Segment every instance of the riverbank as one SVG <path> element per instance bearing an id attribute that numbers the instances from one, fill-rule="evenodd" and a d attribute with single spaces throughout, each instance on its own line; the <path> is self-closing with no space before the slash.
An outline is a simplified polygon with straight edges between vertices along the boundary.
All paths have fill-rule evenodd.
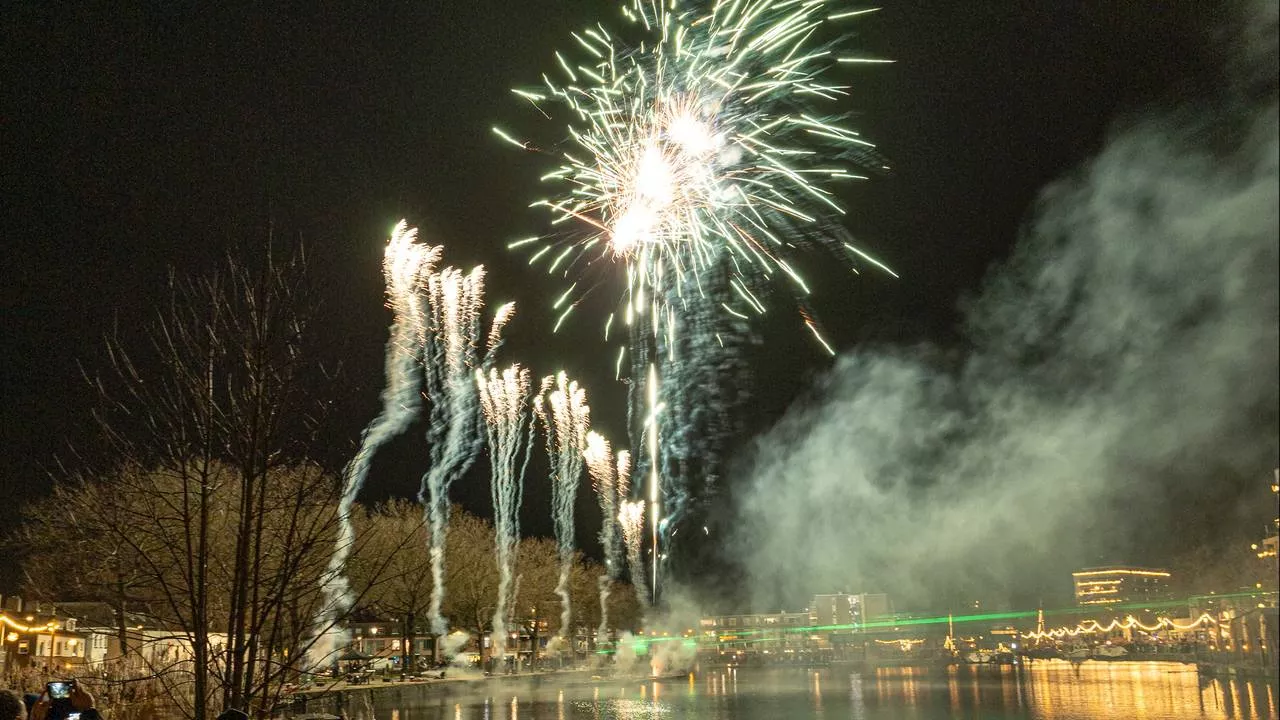
<path id="1" fill-rule="evenodd" d="M 583 669 L 556 669 L 512 674 L 486 675 L 473 671 L 459 670 L 453 675 L 447 674 L 442 678 L 404 678 L 394 677 L 384 678 L 372 677 L 360 682 L 349 682 L 342 678 L 328 683 L 311 685 L 289 692 L 289 698 L 299 701 L 323 698 L 340 693 L 372 692 L 384 690 L 438 686 L 455 686 L 460 684 L 502 681 L 533 681 L 590 679 L 599 670 Z"/>

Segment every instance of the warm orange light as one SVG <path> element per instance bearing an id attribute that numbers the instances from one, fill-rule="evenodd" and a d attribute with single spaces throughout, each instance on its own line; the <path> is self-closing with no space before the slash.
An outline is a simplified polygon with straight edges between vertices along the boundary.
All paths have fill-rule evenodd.
<path id="1" fill-rule="evenodd" d="M 6 615 L 0 614 L 0 625 L 7 625 L 17 631 L 25 633 L 36 632 L 48 630 L 56 630 L 59 626 L 56 621 L 50 621 L 43 625 L 25 625 L 11 618 Z M 26 619 L 29 622 L 33 621 L 33 616 L 27 616 Z"/>
<path id="2" fill-rule="evenodd" d="M 1073 577 L 1088 577 L 1100 575 L 1129 575 L 1159 577 L 1170 577 L 1170 573 L 1163 571 L 1157 571 L 1126 569 L 1116 569 L 1112 570 L 1103 570 L 1081 571 L 1072 573 Z"/>
<path id="3" fill-rule="evenodd" d="M 1114 620 L 1105 626 L 1093 620 L 1087 620 L 1072 628 L 1063 627 L 1041 632 L 1023 633 L 1023 637 L 1031 639 L 1074 637 L 1081 634 L 1105 633 L 1113 631 L 1137 628 L 1147 632 L 1152 632 L 1162 629 L 1191 630 L 1214 622 L 1213 618 L 1206 613 L 1191 623 L 1183 624 L 1166 617 L 1158 618 L 1155 625 L 1145 625 L 1131 615 L 1123 621 Z"/>

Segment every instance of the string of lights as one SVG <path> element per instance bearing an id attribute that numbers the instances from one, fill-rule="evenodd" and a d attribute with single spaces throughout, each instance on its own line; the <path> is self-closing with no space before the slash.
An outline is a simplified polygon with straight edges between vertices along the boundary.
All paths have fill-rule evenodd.
<path id="1" fill-rule="evenodd" d="M 0 614 L 0 625 L 4 625 L 19 632 L 26 633 L 52 631 L 60 628 L 60 624 L 56 621 L 52 620 L 40 625 L 26 625 L 4 614 Z"/>
<path id="2" fill-rule="evenodd" d="M 1180 623 L 1168 617 L 1159 617 L 1155 624 L 1147 625 L 1131 615 L 1122 620 L 1113 620 L 1105 626 L 1094 620 L 1082 621 L 1073 628 L 1061 627 L 1042 631 L 1035 631 L 1021 634 L 1024 638 L 1033 640 L 1048 639 L 1059 639 L 1099 633 L 1106 633 L 1118 630 L 1127 630 L 1136 628 L 1149 633 L 1165 630 L 1175 630 L 1184 631 L 1198 629 L 1207 625 L 1216 624 L 1216 620 L 1206 613 L 1190 623 Z"/>

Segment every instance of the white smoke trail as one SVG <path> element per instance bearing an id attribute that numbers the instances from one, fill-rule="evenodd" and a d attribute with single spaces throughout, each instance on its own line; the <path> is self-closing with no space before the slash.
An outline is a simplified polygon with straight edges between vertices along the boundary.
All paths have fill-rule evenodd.
<path id="1" fill-rule="evenodd" d="M 499 573 L 499 582 L 492 623 L 492 656 L 500 660 L 504 658 L 506 649 L 508 604 L 513 595 L 512 576 L 516 546 L 519 542 L 519 509 L 521 502 L 523 474 L 529 458 L 532 440 L 526 430 L 530 425 L 530 372 L 516 364 L 500 373 L 491 369 L 487 378 L 483 372 L 476 371 L 475 376 L 486 428 L 491 461 L 491 498 L 493 503 L 496 544 L 495 560 Z"/>
<path id="2" fill-rule="evenodd" d="M 322 588 L 324 604 L 315 629 L 323 638 L 313 644 L 312 665 L 327 663 L 333 653 L 346 645 L 346 636 L 336 623 L 350 610 L 353 603 L 346 565 L 355 541 L 350 513 L 364 483 L 373 457 L 385 442 L 404 431 L 420 410 L 419 373 L 418 365 L 423 321 L 419 296 L 424 278 L 431 273 L 440 256 L 441 247 L 416 244 L 417 231 L 401 221 L 393 229 L 384 254 L 383 271 L 386 286 L 387 304 L 394 314 L 386 351 L 385 386 L 381 394 L 382 411 L 363 431 L 359 449 L 343 472 L 344 488 L 339 504 L 339 530 L 333 554 L 328 564 Z"/>
<path id="3" fill-rule="evenodd" d="M 559 552 L 560 570 L 555 592 L 562 599 L 560 637 L 565 638 L 571 622 L 569 580 L 575 542 L 574 531 L 574 507 L 579 480 L 582 473 L 589 425 L 589 409 L 585 401 L 585 391 L 562 371 L 554 379 L 554 386 L 550 377 L 544 379 L 544 387 L 553 387 L 535 400 L 535 411 L 545 431 L 552 476 L 552 500 L 554 527 Z"/>
<path id="4" fill-rule="evenodd" d="M 621 569 L 621 546 L 618 528 L 619 503 L 626 498 L 626 486 L 622 486 L 621 493 L 619 480 L 625 471 L 623 467 L 629 464 L 629 454 L 625 451 L 619 451 L 616 466 L 609 442 L 602 436 L 593 431 L 588 433 L 584 459 L 595 488 L 602 513 L 602 525 L 599 538 L 604 554 L 605 572 L 597 578 L 601 616 L 596 635 L 601 642 L 608 635 L 608 602 L 612 581 L 616 579 Z"/>
<path id="5" fill-rule="evenodd" d="M 427 438 L 430 448 L 430 466 L 423 477 L 419 495 L 430 530 L 430 557 L 433 582 L 428 614 L 432 632 L 438 637 L 444 637 L 449 629 L 442 611 L 444 594 L 445 546 L 447 539 L 450 485 L 472 464 L 482 441 L 474 371 L 490 367 L 494 353 L 501 342 L 501 330 L 511 317 L 512 305 L 503 305 L 496 313 L 489 332 L 486 353 L 480 357 L 481 317 L 484 300 L 484 269 L 478 265 L 468 275 L 455 268 L 446 268 L 425 278 L 427 309 L 421 340 L 426 394 L 430 404 Z"/>

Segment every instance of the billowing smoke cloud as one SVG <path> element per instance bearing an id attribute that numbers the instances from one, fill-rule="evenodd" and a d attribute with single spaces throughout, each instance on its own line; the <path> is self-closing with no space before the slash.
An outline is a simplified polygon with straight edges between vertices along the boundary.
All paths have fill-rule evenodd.
<path id="1" fill-rule="evenodd" d="M 1142 563 L 1146 557 L 1103 557 L 1121 547 L 1136 555 L 1156 534 L 1180 532 L 1166 523 L 1172 504 L 1201 501 L 1224 471 L 1266 478 L 1275 459 L 1278 388 L 1278 200 L 1275 2 L 1252 21 L 1232 98 L 1206 111 L 1182 110 L 1131 123 L 1076 173 L 1045 190 L 1019 247 L 965 311 L 970 348 L 959 359 L 926 348 L 893 353 L 858 351 L 843 357 L 817 390 L 759 442 L 741 507 L 743 560 L 760 606 L 794 605 L 812 592 L 888 590 L 906 603 L 939 602 L 945 595 L 1008 587 L 1043 588 L 1066 585 L 1070 567 L 1110 559 Z M 1262 84 L 1255 68 L 1269 67 Z"/>

